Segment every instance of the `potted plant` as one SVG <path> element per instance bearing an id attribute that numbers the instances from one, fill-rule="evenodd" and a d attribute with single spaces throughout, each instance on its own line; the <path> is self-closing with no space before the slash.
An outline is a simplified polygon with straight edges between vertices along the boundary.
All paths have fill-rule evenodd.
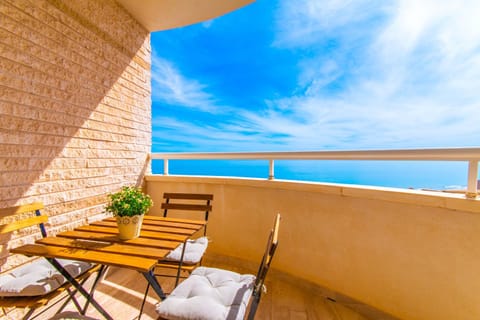
<path id="1" fill-rule="evenodd" d="M 143 193 L 140 188 L 129 186 L 125 186 L 119 191 L 109 195 L 109 202 L 106 207 L 106 211 L 112 213 L 116 217 L 119 230 L 119 238 L 123 240 L 133 239 L 139 236 L 144 215 L 153 204 L 153 202 L 149 195 Z"/>

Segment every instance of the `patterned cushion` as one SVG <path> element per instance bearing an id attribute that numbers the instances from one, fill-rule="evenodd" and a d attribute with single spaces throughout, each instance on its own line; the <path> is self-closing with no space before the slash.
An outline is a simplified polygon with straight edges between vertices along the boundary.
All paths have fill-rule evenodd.
<path id="1" fill-rule="evenodd" d="M 43 295 L 55 290 L 63 284 L 66 280 L 46 259 L 39 259 L 22 266 L 6 274 L 0 276 L 0 296 L 34 296 Z M 90 263 L 68 260 L 58 259 L 59 263 L 74 277 L 78 276 L 92 267 Z"/>
<path id="2" fill-rule="evenodd" d="M 199 263 L 203 255 L 207 248 L 208 244 L 208 237 L 201 237 L 195 240 L 187 240 L 187 244 L 184 255 L 183 263 L 188 264 L 194 264 Z M 183 243 L 178 246 L 167 255 L 166 259 L 170 261 L 180 261 L 181 255 L 183 248 Z"/>
<path id="3" fill-rule="evenodd" d="M 187 319 L 204 320 L 227 319 L 231 320 L 238 319 L 243 319 L 252 292 L 255 279 L 255 275 L 242 275 L 231 271 L 213 268 L 200 267 L 195 269 L 189 277 L 173 290 L 166 300 L 159 303 L 156 308 L 157 312 L 161 317 L 172 320 Z"/>

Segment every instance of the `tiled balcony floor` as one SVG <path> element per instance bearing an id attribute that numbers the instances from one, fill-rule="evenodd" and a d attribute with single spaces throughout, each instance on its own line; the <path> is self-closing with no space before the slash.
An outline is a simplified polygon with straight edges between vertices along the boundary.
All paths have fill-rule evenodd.
<path id="1" fill-rule="evenodd" d="M 302 284 L 274 271 L 267 276 L 267 293 L 263 295 L 259 308 L 256 315 L 256 319 L 263 320 L 303 319 L 322 320 L 341 320 L 394 319 L 377 312 L 365 306 L 343 299 L 343 301 L 336 296 L 337 302 L 325 297 L 319 290 L 310 288 L 308 284 Z M 137 272 L 115 268 L 111 268 L 103 282 L 98 287 L 95 294 L 97 301 L 111 314 L 114 319 L 125 320 L 137 319 L 138 311 L 142 300 L 146 282 L 142 275 Z M 237 263 L 232 268 L 232 263 L 206 257 L 204 265 L 226 268 L 230 266 L 230 270 L 247 273 L 252 273 Z M 157 319 L 155 311 L 155 305 L 158 301 L 155 294 L 151 291 L 144 309 L 144 313 L 141 318 L 145 320 Z M 173 286 L 173 279 L 161 278 L 161 284 L 165 291 L 169 292 Z M 54 314 L 57 307 L 53 307 L 39 316 L 35 319 L 47 319 Z M 90 307 L 87 314 L 92 317 L 101 318 L 94 308 Z M 72 304 L 65 310 L 75 310 Z"/>

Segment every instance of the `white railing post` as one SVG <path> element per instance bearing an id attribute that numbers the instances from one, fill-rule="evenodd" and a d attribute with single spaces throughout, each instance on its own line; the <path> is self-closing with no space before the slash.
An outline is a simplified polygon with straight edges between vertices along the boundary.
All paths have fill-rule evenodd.
<path id="1" fill-rule="evenodd" d="M 274 180 L 274 161 L 273 159 L 269 159 L 269 178 L 267 179 L 271 180 Z"/>
<path id="2" fill-rule="evenodd" d="M 169 173 L 168 162 L 169 160 L 165 158 L 164 161 L 164 175 L 168 175 Z"/>
<path id="3" fill-rule="evenodd" d="M 478 177 L 478 160 L 471 160 L 469 161 L 468 172 L 468 183 L 467 187 L 466 196 L 468 198 L 476 198 L 478 193 L 477 187 L 478 181 L 477 183 Z"/>

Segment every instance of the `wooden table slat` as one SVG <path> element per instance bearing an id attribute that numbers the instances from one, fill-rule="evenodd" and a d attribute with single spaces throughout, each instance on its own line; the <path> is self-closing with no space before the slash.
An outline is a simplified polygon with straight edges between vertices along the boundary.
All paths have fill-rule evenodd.
<path id="1" fill-rule="evenodd" d="M 124 243 L 129 245 L 142 246 L 146 246 L 156 248 L 174 249 L 182 242 L 176 241 L 164 240 L 160 239 L 138 238 L 127 240 L 120 240 L 116 234 L 110 234 L 76 230 L 73 231 L 67 231 L 57 234 L 57 237 L 64 237 L 74 239 L 80 239 L 98 241 L 112 242 L 117 243 Z"/>
<path id="2" fill-rule="evenodd" d="M 150 225 L 170 227 L 181 228 L 186 229 L 199 230 L 203 228 L 206 224 L 206 222 L 204 221 L 200 221 L 200 220 L 196 223 L 177 222 L 175 221 L 165 220 L 162 218 L 161 220 L 157 219 L 155 219 L 159 217 L 151 218 L 151 216 L 144 216 L 143 223 L 143 225 Z M 107 218 L 101 221 L 105 221 L 112 222 L 116 223 L 116 218 L 111 217 L 113 218 Z"/>
<path id="3" fill-rule="evenodd" d="M 125 244 L 100 242 L 99 241 L 83 240 L 73 239 L 58 237 L 46 237 L 37 241 L 37 243 L 53 246 L 66 247 L 91 250 L 95 251 L 113 253 L 134 256 L 138 256 L 147 258 L 160 259 L 169 253 L 170 249 L 163 249 L 130 245 Z"/>
<path id="4" fill-rule="evenodd" d="M 147 272 L 155 266 L 158 260 L 154 259 L 135 256 L 130 256 L 118 254 L 94 251 L 77 248 L 68 248 L 38 244 L 27 244 L 11 250 L 12 253 L 23 254 L 29 256 L 41 256 L 51 258 L 59 258 L 76 260 L 102 264 L 132 269 L 142 272 Z"/>
<path id="5" fill-rule="evenodd" d="M 159 239 L 170 240 L 183 242 L 190 237 L 187 235 L 182 235 L 162 232 L 152 231 L 145 230 L 147 231 L 141 231 L 140 237 L 146 238 Z M 105 226 L 85 225 L 87 226 L 82 226 L 75 229 L 75 230 L 84 231 L 95 232 L 107 234 L 118 234 L 118 230 L 117 226 Z"/>
<path id="6" fill-rule="evenodd" d="M 193 232 L 194 233 L 193 229 L 183 228 L 167 227 L 159 225 L 152 225 L 145 223 L 144 223 L 141 230 L 146 231 L 152 231 L 177 234 L 189 235 L 190 236 Z M 90 224 L 91 226 L 110 227 L 117 228 L 117 224 L 116 221 L 108 221 L 102 220 L 104 221 L 99 221 L 93 222 Z"/>

